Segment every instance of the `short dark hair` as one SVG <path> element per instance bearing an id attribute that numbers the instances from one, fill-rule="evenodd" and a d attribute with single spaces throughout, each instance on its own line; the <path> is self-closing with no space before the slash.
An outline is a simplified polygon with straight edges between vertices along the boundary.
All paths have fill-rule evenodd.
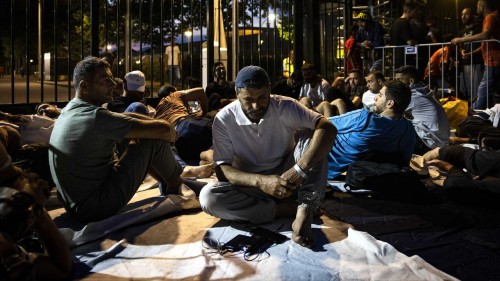
<path id="1" fill-rule="evenodd" d="M 376 71 L 372 71 L 368 73 L 367 78 L 369 75 L 373 75 L 374 76 L 376 80 L 383 80 L 381 81 L 385 82 L 385 77 L 382 73 L 381 71 L 375 70 Z"/>
<path id="2" fill-rule="evenodd" d="M 400 73 L 405 76 L 409 78 L 413 78 L 415 83 L 422 81 L 422 80 L 417 68 L 413 65 L 404 65 L 406 66 L 402 66 L 395 70 L 395 73 Z"/>
<path id="3" fill-rule="evenodd" d="M 361 75 L 361 70 L 357 69 L 353 69 L 351 70 L 350 70 L 348 74 L 355 73 L 359 73 L 357 74 Z"/>
<path id="4" fill-rule="evenodd" d="M 393 109 L 396 114 L 402 115 L 407 108 L 411 100 L 411 90 L 409 86 L 404 83 L 400 81 L 395 80 L 391 80 L 384 83 L 384 85 L 386 88 L 386 100 L 394 100 L 394 105 Z"/>
<path id="5" fill-rule="evenodd" d="M 163 98 L 170 95 L 172 93 L 177 91 L 177 89 L 173 86 L 169 84 L 164 84 L 158 91 L 158 97 Z"/>
<path id="6" fill-rule="evenodd" d="M 311 70 L 315 72 L 316 72 L 316 70 L 313 64 L 309 63 L 305 63 L 302 67 L 301 70 L 304 71 L 311 71 Z"/>
<path id="7" fill-rule="evenodd" d="M 418 8 L 418 7 L 414 2 L 410 1 L 406 2 L 403 6 L 403 11 L 407 13 Z"/>
<path id="8" fill-rule="evenodd" d="M 78 90 L 80 82 L 83 80 L 88 80 L 93 77 L 98 70 L 103 69 L 109 69 L 110 65 L 104 60 L 100 59 L 96 57 L 88 57 L 77 63 L 74 70 L 73 78 L 75 90 Z"/>
<path id="9" fill-rule="evenodd" d="M 215 62 L 212 67 L 212 75 L 215 75 L 216 71 L 216 68 L 220 65 L 224 66 L 225 67 L 223 63 L 223 62 L 218 61 L 220 62 Z"/>
<path id="10" fill-rule="evenodd" d="M 351 26 L 349 30 L 349 34 L 352 35 L 356 35 L 359 29 L 359 26 L 355 24 L 356 25 Z"/>

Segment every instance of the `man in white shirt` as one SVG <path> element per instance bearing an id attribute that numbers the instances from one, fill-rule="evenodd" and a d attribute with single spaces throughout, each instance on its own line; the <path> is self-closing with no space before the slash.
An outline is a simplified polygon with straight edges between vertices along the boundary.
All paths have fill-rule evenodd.
<path id="1" fill-rule="evenodd" d="M 166 63 L 168 67 L 168 71 L 170 83 L 172 85 L 177 85 L 181 82 L 180 65 L 181 57 L 181 53 L 179 48 L 175 42 L 173 45 L 171 45 L 167 46 L 165 51 L 166 57 Z"/>
<path id="2" fill-rule="evenodd" d="M 368 89 L 367 91 L 363 93 L 362 100 L 363 107 L 371 111 L 375 105 L 375 95 L 376 97 L 384 85 L 385 79 L 384 75 L 379 71 L 373 71 L 368 74 L 365 79 L 366 79 Z"/>
<path id="3" fill-rule="evenodd" d="M 330 85 L 327 80 L 323 79 L 316 71 L 313 64 L 306 63 L 302 67 L 301 71 L 304 79 L 304 82 L 301 88 L 299 98 L 301 104 L 322 114 L 326 117 L 329 117 L 335 115 L 333 108 L 327 100 L 328 90 L 329 92 Z"/>
<path id="4" fill-rule="evenodd" d="M 237 100 L 226 106 L 216 115 L 213 125 L 214 158 L 217 176 L 220 181 L 204 187 L 200 195 L 200 202 L 203 210 L 209 214 L 226 220 L 245 221 L 256 224 L 270 222 L 276 217 L 291 216 L 296 215 L 292 226 L 292 239 L 304 247 L 312 246 L 311 224 L 313 211 L 318 208 L 324 196 L 326 181 L 326 157 L 333 144 L 336 133 L 335 127 L 325 118 L 319 114 L 300 105 L 295 99 L 271 94 L 268 74 L 259 66 L 247 66 L 238 73 L 235 84 L 237 95 Z"/>

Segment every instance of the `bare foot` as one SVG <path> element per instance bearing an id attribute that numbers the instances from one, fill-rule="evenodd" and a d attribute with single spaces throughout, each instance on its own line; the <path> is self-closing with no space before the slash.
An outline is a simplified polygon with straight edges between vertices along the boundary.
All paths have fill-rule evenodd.
<path id="1" fill-rule="evenodd" d="M 214 162 L 213 155 L 213 149 L 208 149 L 210 150 L 202 151 L 200 154 L 200 165 L 202 165 L 201 162 L 202 161 L 206 163 L 212 163 Z"/>
<path id="2" fill-rule="evenodd" d="M 193 177 L 200 179 L 201 178 L 207 178 L 213 175 L 214 171 L 212 164 L 205 164 L 207 165 L 193 166 L 186 166 L 183 171 L 181 175 L 182 178 L 186 178 Z"/>
<path id="3" fill-rule="evenodd" d="M 293 231 L 292 236 L 292 240 L 300 245 L 304 247 L 311 248 L 313 244 L 311 225 L 313 218 L 313 210 L 309 208 L 299 207 L 297 209 L 296 218 L 292 224 L 292 229 Z"/>
<path id="4" fill-rule="evenodd" d="M 434 148 L 434 149 L 427 152 L 423 155 L 424 160 L 428 162 L 429 161 L 434 159 L 438 159 L 439 158 L 439 154 L 440 148 L 438 147 L 436 148 Z"/>

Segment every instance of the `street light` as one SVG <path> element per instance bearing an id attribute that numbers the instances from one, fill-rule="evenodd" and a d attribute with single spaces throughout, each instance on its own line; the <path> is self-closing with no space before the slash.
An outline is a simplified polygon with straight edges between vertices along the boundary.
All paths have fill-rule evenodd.
<path id="1" fill-rule="evenodd" d="M 269 13 L 267 17 L 263 19 L 265 20 L 263 21 L 262 22 L 260 17 L 259 20 L 259 28 L 260 28 L 258 36 L 258 48 L 260 53 L 260 44 L 261 46 L 264 42 L 264 40 L 261 40 L 261 38 L 260 34 L 262 31 L 261 29 L 263 24 L 265 23 L 267 26 L 267 31 L 268 33 L 271 26 L 274 28 L 275 26 L 276 15 L 273 13 Z M 269 36 L 267 36 L 268 38 L 269 40 Z"/>
<path id="2" fill-rule="evenodd" d="M 191 30 L 188 30 L 184 32 L 184 35 L 187 37 L 188 41 L 188 57 L 191 53 L 191 38 L 193 34 Z"/>

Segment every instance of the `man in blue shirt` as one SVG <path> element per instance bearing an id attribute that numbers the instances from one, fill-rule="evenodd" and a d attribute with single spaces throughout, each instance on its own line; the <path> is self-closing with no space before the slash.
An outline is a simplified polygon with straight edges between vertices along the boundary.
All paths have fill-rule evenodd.
<path id="1" fill-rule="evenodd" d="M 416 139 L 416 134 L 411 122 L 407 120 L 402 116 L 411 100 L 411 91 L 409 87 L 400 81 L 388 81 L 375 98 L 375 105 L 372 113 L 365 109 L 355 110 L 342 115 L 328 118 L 330 122 L 334 124 L 338 131 L 334 145 L 328 157 L 328 179 L 333 179 L 345 171 L 350 163 L 357 161 L 370 152 L 376 152 L 386 154 L 398 154 L 399 165 L 408 165 L 412 154 Z"/>

